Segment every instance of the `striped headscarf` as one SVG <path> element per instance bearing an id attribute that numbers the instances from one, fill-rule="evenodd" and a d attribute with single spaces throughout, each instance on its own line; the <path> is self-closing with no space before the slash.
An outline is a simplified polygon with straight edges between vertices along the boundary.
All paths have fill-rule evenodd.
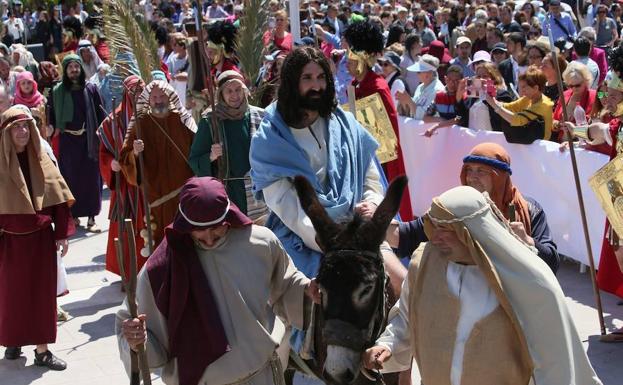
<path id="1" fill-rule="evenodd" d="M 174 89 L 165 81 L 155 80 L 147 85 L 137 100 L 135 116 L 141 117 L 151 114 L 151 107 L 149 101 L 150 95 L 153 89 L 156 87 L 162 90 L 167 96 L 169 100 L 169 111 L 173 113 L 179 114 L 182 122 L 186 127 L 194 133 L 197 133 L 197 126 L 192 116 L 182 105 Z M 134 121 L 135 117 L 132 118 Z"/>

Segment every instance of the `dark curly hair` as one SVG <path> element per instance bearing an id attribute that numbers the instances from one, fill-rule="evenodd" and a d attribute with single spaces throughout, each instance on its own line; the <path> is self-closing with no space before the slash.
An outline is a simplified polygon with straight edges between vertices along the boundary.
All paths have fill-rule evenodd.
<path id="1" fill-rule="evenodd" d="M 71 16 L 66 16 L 63 20 L 63 21 L 62 25 L 64 29 L 71 30 L 74 34 L 75 37 L 79 40 L 82 38 L 83 34 L 83 29 L 82 24 L 78 18 Z"/>
<path id="2" fill-rule="evenodd" d="M 225 49 L 226 53 L 230 54 L 234 52 L 237 29 L 231 22 L 225 21 L 217 21 L 208 26 L 208 37 L 213 43 L 218 44 L 223 44 Z"/>
<path id="3" fill-rule="evenodd" d="M 384 49 L 384 41 L 381 29 L 374 23 L 368 20 L 364 21 L 356 22 L 347 27 L 343 34 L 348 43 L 348 44 L 353 51 L 364 51 L 370 54 L 382 54 Z"/>
<path id="4" fill-rule="evenodd" d="M 313 62 L 319 65 L 324 71 L 326 82 L 326 87 L 323 93 L 322 100 L 324 102 L 318 112 L 321 117 L 327 118 L 334 112 L 337 105 L 337 101 L 335 97 L 335 88 L 333 76 L 331 72 L 330 65 L 328 61 L 322 52 L 312 47 L 301 47 L 292 51 L 284 60 L 281 70 L 281 82 L 278 90 L 277 109 L 285 122 L 290 126 L 294 126 L 303 119 L 304 113 L 301 108 L 301 102 L 302 96 L 299 92 L 299 84 L 303 69 L 308 64 Z"/>
<path id="5" fill-rule="evenodd" d="M 623 75 L 623 44 L 619 44 L 618 48 L 611 50 L 608 56 L 608 63 L 611 69 L 620 77 Z"/>

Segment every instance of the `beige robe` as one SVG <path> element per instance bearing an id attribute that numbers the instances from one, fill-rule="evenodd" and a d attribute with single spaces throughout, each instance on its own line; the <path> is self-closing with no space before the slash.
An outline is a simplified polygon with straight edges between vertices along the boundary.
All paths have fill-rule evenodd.
<path id="1" fill-rule="evenodd" d="M 298 271 L 274 234 L 265 227 L 251 226 L 240 229 L 231 229 L 222 243 L 210 250 L 196 249 L 214 295 L 231 350 L 206 368 L 199 385 L 217 385 L 234 383 L 255 373 L 252 379 L 241 383 L 257 385 L 272 385 L 275 381 L 270 362 L 282 341 L 287 341 L 285 322 L 299 329 L 303 329 L 304 290 L 309 281 L 303 274 Z M 137 289 L 138 312 L 147 314 L 147 349 L 150 368 L 162 368 L 162 380 L 169 385 L 178 385 L 177 361 L 168 357 L 168 337 L 166 320 L 156 307 L 147 273 L 144 268 L 139 275 Z M 121 322 L 130 317 L 125 307 L 117 313 L 116 327 L 121 357 L 129 373 L 129 347 L 126 340 L 121 336 Z"/>
<path id="2" fill-rule="evenodd" d="M 538 385 L 602 385 L 589 361 L 566 304 L 564 294 L 551 270 L 541 259 L 535 257 L 536 251 L 522 242 L 513 234 L 493 201 L 471 187 L 462 186 L 451 189 L 434 200 L 430 210 L 424 218 L 424 228 L 430 239 L 436 226 L 455 233 L 468 250 L 468 255 L 451 257 L 453 262 L 428 243 L 418 249 L 412 262 L 398 307 L 399 311 L 377 343 L 388 347 L 403 366 L 413 355 L 418 363 L 425 385 L 469 385 L 482 383 L 524 385 L 531 380 Z M 469 281 L 451 274 L 451 270 L 464 272 L 480 295 L 467 298 L 459 292 L 459 301 L 452 287 L 458 280 L 467 286 Z M 495 293 L 498 307 L 488 302 L 468 330 L 461 330 L 461 321 L 464 316 L 473 317 L 474 305 L 483 305 L 482 296 Z M 459 376 L 451 375 L 456 363 L 453 356 L 459 343 L 465 343 Z M 472 266 L 478 266 L 478 274 L 469 271 Z M 460 306 L 465 298 L 469 306 Z"/>

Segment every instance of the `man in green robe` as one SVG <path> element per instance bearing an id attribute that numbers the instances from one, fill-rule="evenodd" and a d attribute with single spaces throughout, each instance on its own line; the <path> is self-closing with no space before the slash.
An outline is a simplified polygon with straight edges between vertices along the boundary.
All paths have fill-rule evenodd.
<path id="1" fill-rule="evenodd" d="M 255 202 L 250 193 L 250 182 L 249 173 L 250 169 L 249 156 L 250 142 L 256 128 L 260 124 L 264 114 L 262 109 L 248 104 L 249 91 L 244 82 L 243 76 L 238 72 L 232 70 L 221 73 L 217 80 L 217 98 L 214 111 L 209 110 L 204 113 L 198 127 L 198 131 L 193 141 L 189 158 L 189 162 L 196 176 L 224 176 L 229 197 L 243 212 L 254 219 L 262 215 L 265 210 L 265 206 Z M 212 113 L 216 114 L 219 141 L 215 142 L 213 138 Z M 225 169 L 219 174 L 218 165 Z"/>

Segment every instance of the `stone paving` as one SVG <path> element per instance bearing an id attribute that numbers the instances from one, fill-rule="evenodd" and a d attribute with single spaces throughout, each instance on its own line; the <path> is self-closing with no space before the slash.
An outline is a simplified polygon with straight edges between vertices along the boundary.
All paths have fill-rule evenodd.
<path id="1" fill-rule="evenodd" d="M 129 381 L 118 355 L 116 338 L 114 334 L 114 317 L 122 302 L 124 295 L 120 291 L 120 278 L 104 270 L 108 222 L 106 218 L 108 203 L 107 199 L 97 222 L 103 231 L 99 234 L 86 234 L 82 230 L 71 239 L 69 252 L 64 261 L 67 270 L 70 293 L 59 299 L 59 303 L 71 316 L 67 322 L 59 323 L 57 343 L 50 346 L 50 350 L 68 362 L 68 368 L 61 372 L 49 371 L 34 365 L 33 347 L 24 347 L 25 354 L 19 360 L 11 361 L 3 359 L 3 348 L 0 354 L 0 385 L 127 385 Z M 599 329 L 589 275 L 579 273 L 579 265 L 565 261 L 558 275 L 576 324 L 594 367 L 605 385 L 623 385 L 623 344 L 605 344 L 598 341 Z M 618 306 L 616 297 L 602 293 L 602 300 L 605 313 L 606 326 L 610 329 L 623 326 L 623 306 Z M 153 385 L 161 385 L 162 381 L 154 374 Z M 415 372 L 413 384 L 419 384 L 418 376 Z"/>

